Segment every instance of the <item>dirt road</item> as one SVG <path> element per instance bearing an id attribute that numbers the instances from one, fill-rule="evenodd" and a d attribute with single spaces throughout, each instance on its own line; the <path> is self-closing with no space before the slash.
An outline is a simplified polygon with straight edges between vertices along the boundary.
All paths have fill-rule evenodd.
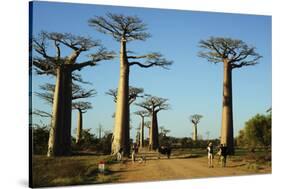
<path id="1" fill-rule="evenodd" d="M 170 160 L 163 156 L 158 160 L 156 154 L 150 154 L 147 159 L 149 159 L 144 163 L 143 161 L 142 163 L 138 162 L 133 163 L 129 160 L 124 163 L 113 164 L 111 168 L 113 172 L 118 179 L 117 182 L 128 182 L 160 180 L 180 179 L 195 178 L 211 177 L 226 176 L 230 176 L 251 174 L 255 174 L 257 173 L 246 169 L 246 164 L 241 161 L 228 161 L 228 164 L 226 168 L 221 168 L 218 162 L 218 159 L 214 159 L 214 168 L 208 168 L 207 163 L 207 157 L 172 156 Z M 270 171 L 266 170 L 259 173 L 270 173 Z"/>

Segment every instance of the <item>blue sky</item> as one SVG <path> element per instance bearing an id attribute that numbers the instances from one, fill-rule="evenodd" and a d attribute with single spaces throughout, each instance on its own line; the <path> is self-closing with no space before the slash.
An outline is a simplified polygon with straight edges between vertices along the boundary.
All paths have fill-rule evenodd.
<path id="1" fill-rule="evenodd" d="M 125 15 L 135 15 L 142 19 L 148 26 L 148 32 L 153 36 L 144 42 L 136 41 L 128 43 L 128 49 L 140 55 L 150 52 L 161 52 L 167 59 L 175 61 L 169 70 L 158 68 L 143 69 L 138 67 L 132 67 L 130 74 L 130 85 L 144 88 L 145 92 L 157 96 L 168 98 L 172 109 L 160 112 L 158 117 L 159 125 L 171 130 L 170 135 L 181 137 L 191 136 L 192 128 L 189 118 L 190 114 L 198 113 L 204 116 L 198 127 L 199 134 L 206 138 L 206 131 L 210 131 L 210 138 L 218 137 L 220 133 L 222 96 L 222 79 L 223 75 L 222 64 L 212 64 L 197 56 L 199 50 L 198 43 L 201 39 L 207 39 L 211 36 L 228 37 L 240 39 L 257 48 L 257 52 L 263 56 L 258 65 L 234 70 L 233 75 L 233 93 L 234 125 L 235 135 L 244 125 L 245 121 L 257 113 L 264 113 L 271 105 L 272 88 L 271 81 L 271 16 L 266 16 L 231 14 L 187 11 L 104 6 L 81 4 L 35 2 L 33 11 L 33 35 L 37 34 L 42 30 L 50 32 L 69 32 L 77 35 L 90 36 L 94 39 L 100 39 L 104 46 L 119 53 L 119 44 L 110 36 L 99 33 L 93 28 L 88 26 L 87 22 L 91 17 L 104 15 L 108 12 L 115 13 L 121 13 Z M 99 94 L 95 97 L 88 100 L 93 103 L 93 109 L 88 111 L 84 116 L 84 128 L 91 128 L 94 133 L 100 123 L 107 129 L 113 130 L 114 120 L 111 116 L 115 109 L 115 105 L 112 98 L 104 93 L 109 89 L 117 87 L 119 75 L 119 58 L 110 61 L 102 62 L 98 66 L 84 69 L 80 72 L 84 80 L 92 82 L 94 86 L 84 85 L 85 88 L 94 87 Z M 33 91 L 37 91 L 39 85 L 47 81 L 54 82 L 54 78 L 50 77 L 33 75 Z M 34 95 L 32 107 L 51 112 L 51 107 Z M 139 118 L 132 114 L 132 138 L 135 138 L 135 129 L 139 123 Z M 73 111 L 72 131 L 76 126 L 76 111 Z M 131 105 L 131 112 L 137 111 L 138 107 Z M 81 55 L 80 61 L 86 58 L 87 53 Z M 40 121 L 35 117 L 36 122 Z M 47 122 L 50 120 L 42 120 Z"/>

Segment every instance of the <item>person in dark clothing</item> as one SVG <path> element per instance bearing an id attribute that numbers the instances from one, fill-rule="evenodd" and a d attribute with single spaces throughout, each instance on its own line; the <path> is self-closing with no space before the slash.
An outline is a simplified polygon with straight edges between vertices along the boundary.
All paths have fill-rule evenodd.
<path id="1" fill-rule="evenodd" d="M 227 146 L 225 144 L 221 144 L 220 148 L 221 160 L 221 165 L 222 167 L 226 167 L 226 161 L 228 153 L 227 150 Z"/>

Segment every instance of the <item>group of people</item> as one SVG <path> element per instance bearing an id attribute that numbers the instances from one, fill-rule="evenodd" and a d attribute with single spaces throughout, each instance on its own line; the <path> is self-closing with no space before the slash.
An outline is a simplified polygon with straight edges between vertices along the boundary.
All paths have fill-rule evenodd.
<path id="1" fill-rule="evenodd" d="M 220 144 L 219 148 L 218 146 L 218 151 L 216 155 L 218 155 L 221 166 L 222 167 L 226 167 L 226 161 L 228 153 L 227 146 L 224 144 Z M 214 147 L 212 143 L 213 142 L 210 142 L 207 147 L 208 159 L 208 166 L 209 168 L 213 168 L 214 167 L 213 163 L 214 155 Z M 132 146 L 131 152 L 131 156 L 132 162 L 135 162 L 136 158 L 136 154 L 138 153 L 139 148 L 137 144 L 135 142 Z M 121 147 L 119 151 L 117 154 L 117 161 L 121 161 L 122 159 L 123 154 L 123 150 Z M 161 147 L 159 150 L 161 151 L 158 153 L 162 153 L 163 155 L 163 152 L 162 152 L 164 148 Z M 169 158 L 171 151 L 169 151 L 168 154 L 168 158 Z M 143 157 L 141 157 L 141 159 L 146 159 Z"/>
<path id="2" fill-rule="evenodd" d="M 139 149 L 138 145 L 135 143 L 132 145 L 131 152 L 131 156 L 132 162 L 135 162 L 136 160 L 136 154 L 138 153 Z M 123 154 L 123 150 L 121 147 L 120 149 L 116 155 L 117 155 L 117 161 L 122 161 Z M 143 159 L 143 157 L 140 158 Z"/>
<path id="3" fill-rule="evenodd" d="M 226 167 L 226 161 L 228 153 L 227 152 L 227 146 L 224 144 L 220 144 L 220 147 L 219 145 L 217 155 L 219 156 L 219 160 L 221 164 L 221 167 Z M 214 155 L 214 148 L 212 142 L 210 142 L 207 148 L 208 158 L 208 164 L 209 168 L 213 168 L 214 167 L 213 163 Z"/>

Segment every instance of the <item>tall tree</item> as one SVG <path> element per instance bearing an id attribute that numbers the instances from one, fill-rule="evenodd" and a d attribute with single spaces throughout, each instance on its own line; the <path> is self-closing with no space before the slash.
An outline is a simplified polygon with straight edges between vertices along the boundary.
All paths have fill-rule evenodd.
<path id="1" fill-rule="evenodd" d="M 243 41 L 235 39 L 218 37 L 212 37 L 207 40 L 203 40 L 199 41 L 200 47 L 206 51 L 199 52 L 199 57 L 206 58 L 209 62 L 216 63 L 223 63 L 224 76 L 223 83 L 223 101 L 222 116 L 221 139 L 221 143 L 226 144 L 228 147 L 230 154 L 234 153 L 233 127 L 233 117 L 232 94 L 232 70 L 234 69 L 241 68 L 247 66 L 252 66 L 258 63 L 258 61 L 261 57 L 256 51 L 255 47 L 250 46 Z"/>
<path id="2" fill-rule="evenodd" d="M 78 110 L 78 117 L 77 134 L 76 141 L 77 145 L 80 142 L 82 130 L 82 114 L 86 112 L 87 109 L 91 109 L 91 103 L 87 102 L 72 102 L 72 108 Z M 53 104 L 53 101 L 55 89 L 55 84 L 45 83 L 44 85 L 40 85 L 39 88 L 40 88 L 42 92 L 35 92 L 35 95 L 42 99 L 49 104 Z M 92 97 L 94 97 L 97 93 L 95 89 L 87 90 L 83 89 L 80 85 L 74 84 L 72 84 L 72 100 L 82 99 Z M 42 117 L 48 117 L 52 118 L 52 114 L 39 110 L 35 110 L 33 113 Z"/>
<path id="3" fill-rule="evenodd" d="M 139 147 L 140 145 L 140 133 L 141 125 L 138 125 L 140 126 L 136 128 L 136 143 Z"/>
<path id="4" fill-rule="evenodd" d="M 124 135 L 126 139 L 130 139 L 130 128 L 131 130 L 130 121 L 130 106 L 137 98 L 142 97 L 143 97 L 142 93 L 144 92 L 143 88 L 140 88 L 129 86 L 129 94 L 128 98 L 129 102 L 129 129 L 125 130 L 124 131 Z M 106 92 L 106 94 L 112 96 L 115 103 L 117 103 L 118 93 L 118 89 L 110 89 L 110 90 Z M 116 113 L 115 114 L 114 112 L 113 117 L 115 117 Z"/>
<path id="5" fill-rule="evenodd" d="M 102 133 L 104 129 L 103 128 L 102 124 L 99 124 L 98 128 L 97 128 L 99 140 L 101 140 Z"/>
<path id="6" fill-rule="evenodd" d="M 33 37 L 32 43 L 33 49 L 37 54 L 37 56 L 33 56 L 32 62 L 38 74 L 53 74 L 56 78 L 52 115 L 52 121 L 49 139 L 47 156 L 57 156 L 68 155 L 72 152 L 70 148 L 71 142 L 71 131 L 72 89 L 72 75 L 74 71 L 79 71 L 84 68 L 90 66 L 94 66 L 99 62 L 105 60 L 113 59 L 113 52 L 108 52 L 101 46 L 100 42 L 92 39 L 80 36 L 76 36 L 68 33 L 58 33 L 54 32 L 50 33 L 46 32 L 41 32 L 37 37 Z M 91 50 L 94 48 L 99 49 L 90 55 L 88 60 L 82 62 L 78 62 L 78 57 L 84 52 Z M 68 56 L 63 56 L 67 52 L 62 52 L 66 47 L 72 51 Z M 53 46 L 55 53 L 52 56 L 49 46 L 50 42 Z"/>
<path id="7" fill-rule="evenodd" d="M 151 149 L 155 150 L 158 149 L 159 145 L 159 139 L 158 124 L 157 115 L 161 110 L 165 110 L 169 109 L 169 104 L 167 103 L 168 99 L 160 98 L 161 97 L 150 96 L 152 97 L 147 97 L 144 101 L 140 103 L 136 103 L 136 105 L 145 109 L 150 113 L 151 117 L 151 128 L 149 144 Z"/>
<path id="8" fill-rule="evenodd" d="M 92 106 L 90 102 L 86 102 L 80 101 L 78 102 L 73 102 L 72 104 L 72 108 L 78 110 L 77 128 L 76 131 L 76 144 L 80 144 L 82 132 L 83 130 L 83 117 L 82 117 L 84 113 L 88 112 L 86 111 L 92 108 Z"/>
<path id="9" fill-rule="evenodd" d="M 193 135 L 192 137 L 194 141 L 197 141 L 198 137 L 197 130 L 198 122 L 199 124 L 200 120 L 203 116 L 199 114 L 195 114 L 190 116 L 190 120 L 193 124 Z"/>
<path id="10" fill-rule="evenodd" d="M 145 123 L 144 118 L 149 116 L 149 112 L 144 110 L 140 110 L 142 111 L 136 111 L 135 114 L 141 117 L 140 129 L 139 133 L 140 131 L 139 138 L 140 138 L 139 143 L 140 148 L 143 148 L 144 146 L 144 125 Z"/>
<path id="11" fill-rule="evenodd" d="M 149 141 L 148 139 L 149 145 L 149 150 L 151 145 L 150 144 L 151 128 L 151 121 L 145 121 L 144 123 L 144 127 L 148 128 L 148 137 Z"/>
<path id="12" fill-rule="evenodd" d="M 159 53 L 151 53 L 139 56 L 134 56 L 128 55 L 127 43 L 135 40 L 139 40 L 143 41 L 150 37 L 150 34 L 146 32 L 146 25 L 142 21 L 142 20 L 135 16 L 125 16 L 121 14 L 114 14 L 108 13 L 105 17 L 97 16 L 89 20 L 89 25 L 94 27 L 99 31 L 103 33 L 111 35 L 114 39 L 120 43 L 120 76 L 117 97 L 116 112 L 114 130 L 112 146 L 112 153 L 114 154 L 118 152 L 121 147 L 124 149 L 124 153 L 128 155 L 130 151 L 128 131 L 129 129 L 129 71 L 131 66 L 136 65 L 142 68 L 148 68 L 153 66 L 166 67 L 172 64 L 172 62 L 167 60 Z"/>

